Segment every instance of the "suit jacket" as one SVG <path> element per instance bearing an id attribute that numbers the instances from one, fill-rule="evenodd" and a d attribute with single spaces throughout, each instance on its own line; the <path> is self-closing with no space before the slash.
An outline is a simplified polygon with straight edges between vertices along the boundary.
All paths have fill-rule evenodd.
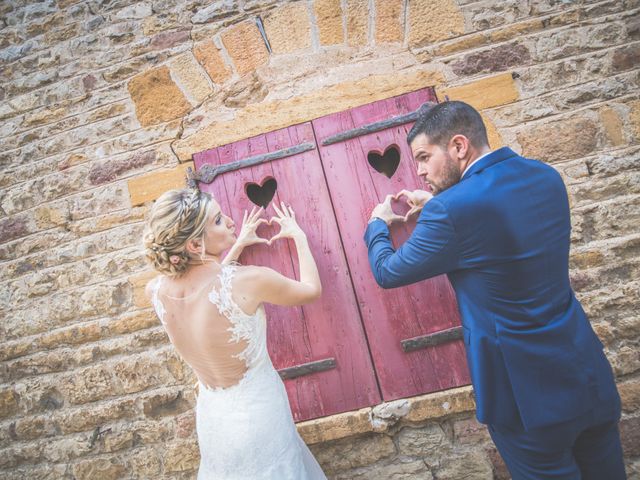
<path id="1" fill-rule="evenodd" d="M 384 288 L 394 288 L 446 273 L 455 291 L 461 316 L 468 362 L 475 393 L 478 420 L 483 423 L 534 428 L 569 420 L 586 412 L 600 402 L 618 399 L 611 368 L 603 352 L 602 347 L 570 285 L 568 270 L 570 238 L 570 217 L 567 193 L 560 175 L 551 167 L 539 161 L 524 158 L 505 147 L 491 153 L 473 164 L 458 183 L 431 199 L 422 210 L 412 236 L 395 252 L 385 222 L 380 220 L 370 223 L 365 234 L 371 268 L 377 282 Z"/>

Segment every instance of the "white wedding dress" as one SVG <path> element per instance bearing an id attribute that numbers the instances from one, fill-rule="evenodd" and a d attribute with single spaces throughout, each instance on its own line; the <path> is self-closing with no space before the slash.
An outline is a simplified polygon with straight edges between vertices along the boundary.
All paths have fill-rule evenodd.
<path id="1" fill-rule="evenodd" d="M 265 310 L 261 305 L 253 315 L 245 314 L 232 298 L 232 280 L 236 266 L 222 266 L 221 273 L 207 293 L 208 302 L 217 308 L 217 317 L 229 319 L 224 329 L 230 333 L 226 343 L 245 346 L 234 357 L 243 361 L 245 372 L 236 384 L 225 387 L 209 387 L 200 379 L 196 410 L 196 427 L 201 457 L 197 480 L 322 480 L 326 479 L 319 465 L 297 432 L 283 382 L 273 366 L 267 351 Z M 160 289 L 162 276 L 152 283 L 152 301 L 157 314 L 172 339 L 179 340 L 180 331 L 177 327 L 168 328 L 164 318 L 167 314 Z M 187 352 L 177 350 L 192 367 Z M 194 356 L 193 363 L 198 361 Z"/>

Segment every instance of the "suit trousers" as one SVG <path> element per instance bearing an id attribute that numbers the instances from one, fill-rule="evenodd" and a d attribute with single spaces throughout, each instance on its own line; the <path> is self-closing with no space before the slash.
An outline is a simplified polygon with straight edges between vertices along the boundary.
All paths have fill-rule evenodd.
<path id="1" fill-rule="evenodd" d="M 523 427 L 515 429 L 496 425 L 488 425 L 489 432 L 498 450 L 505 462 L 514 480 L 625 480 L 626 476 L 618 426 L 620 415 L 620 397 L 606 402 L 573 420 L 526 431 Z"/>

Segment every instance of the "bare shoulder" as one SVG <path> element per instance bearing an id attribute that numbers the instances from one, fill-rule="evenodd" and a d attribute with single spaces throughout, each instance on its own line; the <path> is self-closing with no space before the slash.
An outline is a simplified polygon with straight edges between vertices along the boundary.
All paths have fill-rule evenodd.
<path id="1" fill-rule="evenodd" d="M 238 266 L 236 272 L 234 276 L 234 283 L 249 284 L 259 282 L 269 276 L 270 272 L 273 272 L 273 270 L 267 267 L 250 265 L 247 266 Z"/>

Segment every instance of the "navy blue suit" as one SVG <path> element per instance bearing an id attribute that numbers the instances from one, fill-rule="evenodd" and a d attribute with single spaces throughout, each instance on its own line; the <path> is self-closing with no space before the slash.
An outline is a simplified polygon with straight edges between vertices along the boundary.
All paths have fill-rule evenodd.
<path id="1" fill-rule="evenodd" d="M 386 224 L 380 220 L 370 223 L 365 234 L 371 268 L 377 283 L 384 288 L 394 288 L 446 273 L 455 291 L 461 316 L 468 363 L 474 388 L 478 420 L 498 428 L 530 431 L 580 418 L 602 405 L 620 405 L 611 368 L 603 352 L 602 347 L 570 285 L 568 270 L 570 239 L 570 218 L 567 192 L 560 175 L 551 167 L 541 162 L 524 158 L 505 147 L 491 153 L 473 164 L 458 183 L 428 201 L 420 214 L 411 237 L 396 251 L 392 246 Z"/>

